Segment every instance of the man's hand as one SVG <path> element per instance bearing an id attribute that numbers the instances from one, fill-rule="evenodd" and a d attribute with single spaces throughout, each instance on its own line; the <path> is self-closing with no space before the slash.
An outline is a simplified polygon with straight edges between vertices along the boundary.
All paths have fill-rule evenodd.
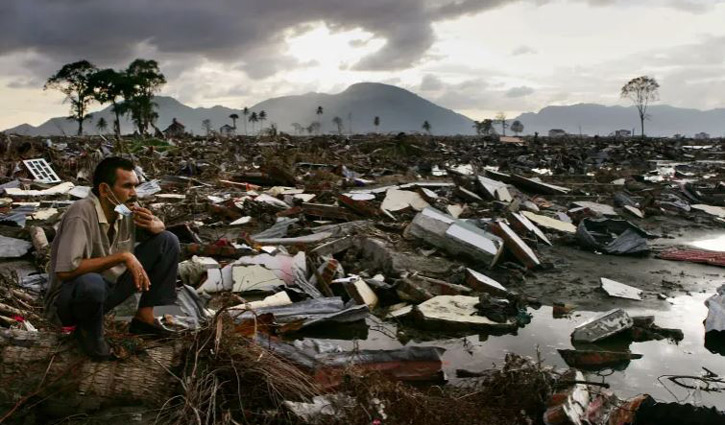
<path id="1" fill-rule="evenodd" d="M 125 263 L 127 267 L 129 273 L 131 273 L 134 283 L 138 291 L 148 291 L 151 284 L 146 272 L 143 267 L 134 254 L 130 253 L 125 253 L 127 254 Z"/>
<path id="2" fill-rule="evenodd" d="M 155 235 L 165 231 L 165 225 L 159 218 L 155 217 L 151 211 L 145 208 L 137 206 L 131 208 L 133 214 L 134 222 L 138 227 L 146 230 Z"/>

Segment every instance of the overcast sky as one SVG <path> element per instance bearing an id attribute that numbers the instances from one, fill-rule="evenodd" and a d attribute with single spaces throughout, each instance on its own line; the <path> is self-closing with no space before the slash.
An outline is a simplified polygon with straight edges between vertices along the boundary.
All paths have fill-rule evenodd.
<path id="1" fill-rule="evenodd" d="M 439 104 L 480 120 L 503 110 L 511 116 L 554 104 L 593 103 L 627 105 L 618 95 L 622 85 L 631 78 L 645 74 L 653 76 L 661 83 L 661 103 L 703 109 L 725 107 L 725 0 L 264 0 L 0 0 L 0 129 L 27 122 L 36 126 L 51 117 L 68 114 L 60 93 L 41 91 L 44 80 L 65 63 L 86 58 L 100 67 L 124 67 L 136 57 L 158 60 L 169 81 L 162 92 L 192 106 L 223 105 L 236 108 L 251 106 L 270 97 L 316 91 L 334 94 L 359 81 L 373 81 L 399 85 Z"/>

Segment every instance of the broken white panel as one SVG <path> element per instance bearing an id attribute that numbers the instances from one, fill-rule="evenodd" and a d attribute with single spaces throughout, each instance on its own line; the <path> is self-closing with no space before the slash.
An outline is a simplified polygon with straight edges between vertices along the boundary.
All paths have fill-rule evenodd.
<path id="1" fill-rule="evenodd" d="M 572 204 L 580 207 L 587 208 L 597 213 L 607 216 L 617 216 L 619 215 L 612 206 L 604 204 L 587 201 L 576 201 Z"/>
<path id="2" fill-rule="evenodd" d="M 218 204 L 230 199 L 231 196 L 228 194 L 226 194 L 222 196 L 210 195 L 209 194 L 206 198 L 214 204 Z"/>
<path id="3" fill-rule="evenodd" d="M 369 193 L 363 193 L 347 192 L 349 193 L 344 193 L 343 195 L 353 200 L 358 201 L 368 201 L 375 200 L 376 198 L 375 194 Z"/>
<path id="4" fill-rule="evenodd" d="M 430 205 L 416 192 L 406 191 L 395 189 L 390 189 L 386 192 L 386 196 L 382 203 L 381 208 L 383 211 L 396 212 L 406 209 L 410 207 L 419 212 Z"/>
<path id="5" fill-rule="evenodd" d="M 278 288 L 285 286 L 285 282 L 279 278 L 274 272 L 261 265 L 234 265 L 232 268 L 232 274 L 233 284 L 232 291 L 240 293 L 253 291 L 266 292 L 273 292 Z"/>
<path id="6" fill-rule="evenodd" d="M 360 305 L 367 305 L 372 310 L 377 306 L 379 299 L 375 293 L 363 279 L 356 277 L 357 278 L 346 284 L 346 289 L 349 295 Z"/>
<path id="7" fill-rule="evenodd" d="M 67 194 L 75 185 L 69 182 L 64 182 L 50 188 L 41 190 L 25 190 L 17 188 L 6 188 L 5 192 L 8 196 L 25 197 L 30 197 L 53 196 Z"/>
<path id="8" fill-rule="evenodd" d="M 706 332 L 713 331 L 725 331 L 725 285 L 721 285 L 717 290 L 716 294 L 712 296 L 705 301 L 705 304 L 708 308 L 708 314 L 705 323 Z"/>
<path id="9" fill-rule="evenodd" d="M 429 200 L 435 200 L 439 198 L 438 194 L 435 192 L 427 188 L 420 188 L 423 194 L 423 196 Z"/>
<path id="10" fill-rule="evenodd" d="M 487 233 L 471 225 L 466 225 L 466 223 L 455 223 L 448 228 L 445 235 L 462 243 L 467 245 L 471 248 L 483 253 L 487 256 L 493 257 L 491 265 L 495 264 L 502 251 L 503 243 L 498 237 Z"/>
<path id="11" fill-rule="evenodd" d="M 508 244 L 508 247 L 518 259 L 528 267 L 532 267 L 540 265 L 540 261 L 534 252 L 504 221 L 495 224 L 501 232 L 498 236 L 503 238 Z"/>
<path id="12" fill-rule="evenodd" d="M 715 206 L 704 204 L 695 204 L 690 206 L 693 209 L 699 210 L 711 215 L 721 218 L 725 218 L 725 207 Z"/>
<path id="13" fill-rule="evenodd" d="M 278 199 L 266 194 L 261 194 L 255 198 L 255 202 L 259 202 L 268 204 L 281 209 L 288 209 L 290 206 L 286 203 Z"/>
<path id="14" fill-rule="evenodd" d="M 509 203 L 513 201 L 513 198 L 508 189 L 505 185 L 496 189 L 495 192 L 496 199 L 502 202 L 507 202 Z"/>
<path id="15" fill-rule="evenodd" d="M 576 228 L 573 224 L 564 222 L 560 220 L 554 219 L 546 216 L 535 214 L 531 212 L 527 211 L 523 211 L 522 214 L 536 224 L 542 227 L 549 229 L 573 234 L 576 233 Z"/>
<path id="16" fill-rule="evenodd" d="M 42 183 L 58 183 L 62 181 L 44 158 L 25 160 L 23 162 L 33 176 L 36 181 Z"/>
<path id="17" fill-rule="evenodd" d="M 156 197 L 160 200 L 168 200 L 166 201 L 173 200 L 178 201 L 185 200 L 186 196 L 182 194 L 157 194 Z"/>
<path id="18" fill-rule="evenodd" d="M 608 295 L 613 297 L 629 299 L 636 300 L 642 300 L 642 291 L 638 289 L 621 283 L 607 278 L 600 278 L 601 287 Z"/>
<path id="19" fill-rule="evenodd" d="M 623 178 L 619 178 L 621 179 L 617 179 L 611 182 L 611 184 L 619 186 L 624 186 L 626 182 L 627 181 Z"/>
<path id="20" fill-rule="evenodd" d="M 231 307 L 230 306 L 230 310 L 254 310 L 262 308 L 283 306 L 292 304 L 292 301 L 289 296 L 284 290 L 279 292 L 268 296 L 261 300 L 244 303 Z"/>
<path id="21" fill-rule="evenodd" d="M 45 208 L 47 209 L 42 209 L 35 212 L 29 215 L 28 218 L 30 220 L 46 220 L 54 216 L 54 215 L 58 214 L 58 210 L 55 208 Z"/>
<path id="22" fill-rule="evenodd" d="M 474 174 L 474 170 L 473 165 L 469 164 L 465 164 L 467 165 L 461 165 L 454 167 L 451 168 L 451 170 L 459 174 L 469 176 Z"/>
<path id="23" fill-rule="evenodd" d="M 548 239 L 545 234 L 524 215 L 516 212 L 512 212 L 513 219 L 518 221 L 520 223 L 529 231 L 535 234 L 535 236 L 548 245 L 552 247 L 552 243 Z"/>
<path id="24" fill-rule="evenodd" d="M 478 175 L 477 180 L 479 185 L 486 193 L 490 199 L 498 199 L 497 190 L 503 188 L 507 188 L 505 183 L 482 176 Z M 508 190 L 505 191 L 508 193 Z"/>
<path id="25" fill-rule="evenodd" d="M 493 266 L 503 251 L 503 242 L 500 238 L 472 225 L 456 219 L 429 206 L 416 216 L 409 227 L 409 231 L 412 235 L 424 240 L 430 244 L 443 249 L 452 254 L 464 254 Z"/>
<path id="26" fill-rule="evenodd" d="M 629 205 L 624 205 L 623 209 L 635 216 L 639 218 L 644 218 L 644 214 L 639 208 Z"/>
<path id="27" fill-rule="evenodd" d="M 194 255 L 190 260 L 192 263 L 200 265 L 204 270 L 218 269 L 222 266 L 214 259 L 215 258 L 198 256 Z"/>
<path id="28" fill-rule="evenodd" d="M 138 198 L 143 199 L 154 195 L 162 191 L 158 180 L 151 180 L 136 186 L 135 190 L 137 194 Z"/>
<path id="29" fill-rule="evenodd" d="M 271 196 L 276 197 L 280 195 L 292 195 L 301 193 L 305 193 L 303 189 L 298 189 L 291 187 L 278 186 L 274 186 L 264 192 L 265 193 Z"/>
<path id="30" fill-rule="evenodd" d="M 88 186 L 76 186 L 68 192 L 68 194 L 76 198 L 81 199 L 86 198 L 89 194 L 90 193 L 92 188 Z"/>
<path id="31" fill-rule="evenodd" d="M 413 312 L 414 306 L 406 303 L 402 303 L 391 306 L 389 309 L 389 313 L 385 317 L 386 319 L 397 318 L 401 318 Z"/>
<path id="32" fill-rule="evenodd" d="M 473 289 L 482 290 L 478 288 L 486 288 L 491 290 L 482 289 L 485 291 L 483 292 L 500 293 L 508 293 L 508 290 L 501 284 L 497 281 L 487 276 L 472 269 L 468 268 L 466 270 L 470 278 L 475 280 L 477 288 Z M 469 283 L 469 286 L 473 287 L 474 286 Z"/>
<path id="33" fill-rule="evenodd" d="M 249 223 L 252 221 L 252 217 L 250 216 L 244 216 L 230 223 L 231 226 L 242 225 L 244 225 Z"/>
<path id="34" fill-rule="evenodd" d="M 446 170 L 441 169 L 438 165 L 434 165 L 431 170 L 431 174 L 436 177 L 438 177 L 447 176 L 448 174 Z"/>
<path id="35" fill-rule="evenodd" d="M 447 206 L 447 211 L 452 217 L 457 218 L 461 215 L 465 208 L 465 206 L 460 204 L 453 204 L 455 205 L 451 205 Z"/>
<path id="36" fill-rule="evenodd" d="M 299 200 L 305 203 L 307 203 L 313 200 L 317 196 L 314 194 L 306 194 L 302 193 L 300 194 L 296 194 L 292 195 L 293 199 Z"/>
<path id="37" fill-rule="evenodd" d="M 633 327 L 633 321 L 629 315 L 622 309 L 614 309 L 594 317 L 586 322 L 576 327 L 571 335 L 574 342 L 596 342 L 619 333 Z"/>

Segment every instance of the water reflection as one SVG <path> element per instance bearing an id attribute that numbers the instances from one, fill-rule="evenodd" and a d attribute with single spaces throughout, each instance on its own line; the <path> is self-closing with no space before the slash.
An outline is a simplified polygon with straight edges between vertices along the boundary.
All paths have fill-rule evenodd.
<path id="1" fill-rule="evenodd" d="M 689 244 L 700 249 L 714 251 L 725 252 L 725 235 L 721 235 L 717 237 L 692 242 Z"/>
<path id="2" fill-rule="evenodd" d="M 438 346 L 446 349 L 443 359 L 445 373 L 455 382 L 455 369 L 478 371 L 502 364 L 506 353 L 511 352 L 536 357 L 538 352 L 545 364 L 561 367 L 568 367 L 557 349 L 585 348 L 572 345 L 570 335 L 573 328 L 599 313 L 591 312 L 574 312 L 570 318 L 554 319 L 551 307 L 545 306 L 538 310 L 529 310 L 533 315 L 533 321 L 513 334 L 500 335 L 435 333 L 423 332 L 409 326 L 397 325 L 374 318 L 368 319 L 369 331 L 366 340 L 352 341 L 332 336 L 332 341 L 345 349 L 390 349 L 413 345 L 422 346 Z M 665 401 L 676 401 L 673 396 L 657 379 L 662 375 L 700 375 L 704 367 L 725 377 L 725 363 L 720 351 L 713 349 L 714 340 L 709 337 L 706 344 L 703 321 L 707 314 L 704 301 L 710 294 L 696 294 L 668 300 L 672 305 L 669 311 L 661 311 L 633 308 L 626 309 L 630 315 L 654 315 L 656 324 L 662 327 L 682 329 L 685 338 L 677 344 L 667 340 L 643 342 L 633 342 L 616 338 L 596 344 L 596 348 L 617 351 L 629 350 L 643 355 L 641 359 L 634 360 L 622 370 L 609 370 L 605 373 L 587 373 L 589 379 L 599 381 L 605 380 L 620 397 L 630 397 L 643 393 L 651 394 L 655 399 Z M 703 405 L 725 408 L 725 399 L 718 393 L 702 393 Z"/>

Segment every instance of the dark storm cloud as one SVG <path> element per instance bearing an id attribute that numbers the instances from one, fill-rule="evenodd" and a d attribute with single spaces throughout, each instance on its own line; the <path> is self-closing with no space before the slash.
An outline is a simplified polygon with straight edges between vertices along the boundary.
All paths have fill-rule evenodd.
<path id="1" fill-rule="evenodd" d="M 295 64 L 279 54 L 283 46 L 285 29 L 303 32 L 311 22 L 324 22 L 333 30 L 363 29 L 386 41 L 380 50 L 363 59 L 353 67 L 359 70 L 380 70 L 403 69 L 416 62 L 431 46 L 435 40 L 432 22 L 480 11 L 514 0 L 439 1 L 421 0 L 368 0 L 356 2 L 341 0 L 270 0 L 262 2 L 250 0 L 214 0 L 202 2 L 190 0 L 1 0 L 0 5 L 0 54 L 31 50 L 60 62 L 86 58 L 99 62 L 120 63 L 128 59 L 140 44 L 152 46 L 159 54 L 196 56 L 223 62 L 238 63 L 254 77 L 264 76 Z"/>

